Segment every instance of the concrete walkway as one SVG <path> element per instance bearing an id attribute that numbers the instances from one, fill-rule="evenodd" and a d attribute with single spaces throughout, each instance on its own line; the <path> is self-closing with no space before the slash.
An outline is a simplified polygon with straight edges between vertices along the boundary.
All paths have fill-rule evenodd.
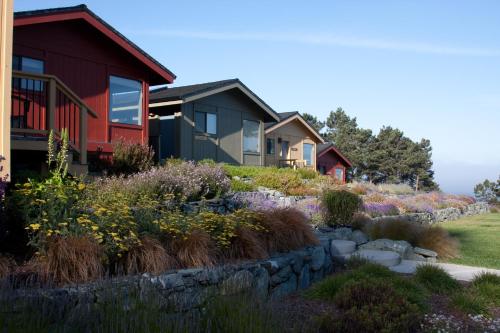
<path id="1" fill-rule="evenodd" d="M 500 276 L 500 270 L 486 268 L 461 265 L 445 263 L 433 263 L 430 265 L 434 265 L 442 268 L 450 274 L 454 278 L 461 281 L 470 281 L 477 275 L 483 272 L 487 272 L 495 274 Z M 402 260 L 400 264 L 395 266 L 389 267 L 392 270 L 396 272 L 408 274 L 413 274 L 415 271 L 418 265 L 427 264 L 427 263 L 419 261 L 406 260 Z"/>

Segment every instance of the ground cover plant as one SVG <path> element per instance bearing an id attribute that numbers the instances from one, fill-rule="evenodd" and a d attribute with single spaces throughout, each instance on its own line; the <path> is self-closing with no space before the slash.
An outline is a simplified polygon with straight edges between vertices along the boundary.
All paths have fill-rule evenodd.
<path id="1" fill-rule="evenodd" d="M 476 216 L 464 217 L 458 220 L 441 223 L 440 226 L 447 230 L 451 236 L 457 239 L 460 243 L 460 256 L 449 260 L 453 263 L 473 266 L 477 266 L 500 269 L 500 213 L 491 213 Z"/>

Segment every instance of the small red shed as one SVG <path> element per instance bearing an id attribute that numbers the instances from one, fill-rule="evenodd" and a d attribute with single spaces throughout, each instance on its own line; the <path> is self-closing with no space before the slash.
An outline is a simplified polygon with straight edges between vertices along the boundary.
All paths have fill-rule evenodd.
<path id="1" fill-rule="evenodd" d="M 43 150 L 26 144 L 32 134 L 46 133 L 49 129 L 59 131 L 63 128 L 69 129 L 70 142 L 78 149 L 84 144 L 85 151 L 111 153 L 113 140 L 123 138 L 128 141 L 144 143 L 148 143 L 149 89 L 150 85 L 159 85 L 172 83 L 176 77 L 173 73 L 83 5 L 78 6 L 29 11 L 15 13 L 14 18 L 13 51 L 13 90 L 12 123 L 13 133 L 21 133 L 24 140 L 23 145 L 18 139 L 13 149 L 28 150 Z M 90 117 L 81 117 L 78 113 L 80 108 L 89 112 Z M 83 118 L 87 124 L 81 124 Z"/>
<path id="2" fill-rule="evenodd" d="M 352 163 L 331 143 L 326 143 L 324 144 L 319 144 L 317 147 L 317 169 L 321 174 L 326 175 L 330 175 L 335 178 L 343 184 L 346 182 L 346 172 L 348 168 L 352 167 Z"/>

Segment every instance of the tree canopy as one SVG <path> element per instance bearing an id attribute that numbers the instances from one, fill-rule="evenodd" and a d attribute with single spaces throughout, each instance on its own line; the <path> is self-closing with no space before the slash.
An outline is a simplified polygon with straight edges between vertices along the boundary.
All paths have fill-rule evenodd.
<path id="1" fill-rule="evenodd" d="M 318 132 L 320 132 L 325 126 L 325 122 L 318 120 L 318 118 L 317 117 L 307 113 L 303 113 L 302 116 L 303 119 L 312 127 Z"/>
<path id="2" fill-rule="evenodd" d="M 326 121 L 326 130 L 323 134 L 325 140 L 332 142 L 346 155 L 353 164 L 348 177 L 359 180 L 367 180 L 377 183 L 389 182 L 394 183 L 405 183 L 420 189 L 427 190 L 436 189 L 437 185 L 434 180 L 434 173 L 432 169 L 432 148 L 429 139 L 421 139 L 420 142 L 415 142 L 405 136 L 401 130 L 388 126 L 382 127 L 377 135 L 373 134 L 371 130 L 359 128 L 356 117 L 350 118 L 340 106 L 336 111 L 331 112 Z"/>

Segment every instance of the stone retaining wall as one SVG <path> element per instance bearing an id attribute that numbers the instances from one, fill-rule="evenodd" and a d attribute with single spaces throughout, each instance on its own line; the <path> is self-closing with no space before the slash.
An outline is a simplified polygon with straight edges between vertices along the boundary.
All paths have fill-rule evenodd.
<path id="1" fill-rule="evenodd" d="M 484 202 L 479 202 L 465 206 L 463 209 L 455 208 L 447 208 L 435 211 L 431 213 L 426 212 L 424 213 L 410 213 L 393 216 L 377 217 L 372 219 L 375 221 L 382 219 L 386 220 L 392 218 L 400 220 L 403 219 L 412 222 L 416 222 L 424 224 L 433 224 L 441 222 L 448 221 L 456 220 L 462 217 L 488 213 L 490 209 L 488 204 Z"/>
<path id="2" fill-rule="evenodd" d="M 118 294 L 113 296 L 118 298 L 121 293 L 126 296 L 131 294 L 146 295 L 153 293 L 161 299 L 165 308 L 175 311 L 186 311 L 200 307 L 209 296 L 238 294 L 236 293 L 247 292 L 262 299 L 280 297 L 307 288 L 313 283 L 322 279 L 334 270 L 334 262 L 330 253 L 331 237 L 319 235 L 320 244 L 287 253 L 277 254 L 269 259 L 258 261 L 249 261 L 236 264 L 226 265 L 210 268 L 195 268 L 170 271 L 158 276 L 148 275 L 124 277 L 102 282 L 86 284 L 78 287 L 72 287 L 38 290 L 34 289 L 28 290 L 20 289 L 16 291 L 17 297 L 34 299 L 38 298 L 47 298 L 54 302 L 60 301 L 67 303 L 97 302 L 112 291 Z"/>

